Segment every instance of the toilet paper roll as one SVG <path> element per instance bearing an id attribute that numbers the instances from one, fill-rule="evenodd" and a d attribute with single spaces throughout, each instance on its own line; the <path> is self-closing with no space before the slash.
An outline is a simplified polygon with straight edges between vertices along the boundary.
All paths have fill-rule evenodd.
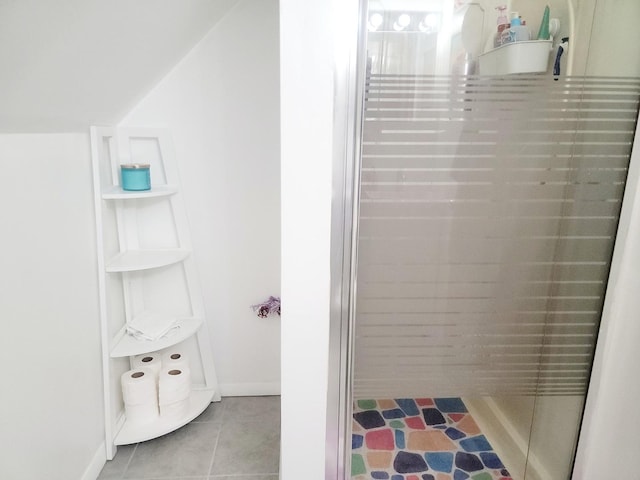
<path id="1" fill-rule="evenodd" d="M 155 421 L 159 418 L 159 413 L 157 404 L 153 406 L 149 405 L 125 405 L 125 415 L 128 423 L 139 425 L 151 423 Z"/>
<path id="2" fill-rule="evenodd" d="M 189 398 L 191 390 L 191 375 L 189 369 L 163 368 L 160 374 L 159 381 L 158 392 L 159 404 L 164 406 L 185 400 Z"/>
<path id="3" fill-rule="evenodd" d="M 163 370 L 172 369 L 189 369 L 190 367 L 188 356 L 181 351 L 177 350 L 168 350 L 163 353 L 162 358 L 162 366 Z"/>
<path id="4" fill-rule="evenodd" d="M 128 421 L 135 423 L 148 423 L 158 418 L 159 414 L 156 377 L 152 370 L 145 368 L 140 368 L 125 372 L 121 377 L 121 383 L 126 416 Z"/>
<path id="5" fill-rule="evenodd" d="M 135 356 L 132 361 L 133 367 L 134 369 L 141 368 L 147 368 L 153 371 L 156 378 L 158 378 L 160 371 L 162 367 L 162 360 L 161 355 L 154 353 L 150 354 L 144 354 Z"/>
<path id="6" fill-rule="evenodd" d="M 188 397 L 184 399 L 173 403 L 168 404 L 160 405 L 160 416 L 164 419 L 174 420 L 178 420 L 187 416 L 190 410 L 190 398 Z"/>
<path id="7" fill-rule="evenodd" d="M 145 368 L 140 368 L 125 372 L 121 377 L 121 381 L 124 403 L 128 405 L 138 405 L 145 404 L 157 398 L 157 389 L 155 376 L 152 370 Z"/>

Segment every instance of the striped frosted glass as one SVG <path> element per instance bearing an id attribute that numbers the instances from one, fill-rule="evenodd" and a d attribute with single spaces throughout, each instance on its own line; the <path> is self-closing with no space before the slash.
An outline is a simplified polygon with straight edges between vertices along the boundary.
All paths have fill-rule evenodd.
<path id="1" fill-rule="evenodd" d="M 368 80 L 363 133 L 354 366 L 354 393 L 356 397 L 447 396 L 510 394 L 581 394 L 586 391 L 636 123 L 640 85 L 639 79 L 566 77 L 556 81 L 547 76 L 451 77 L 372 75 Z"/>

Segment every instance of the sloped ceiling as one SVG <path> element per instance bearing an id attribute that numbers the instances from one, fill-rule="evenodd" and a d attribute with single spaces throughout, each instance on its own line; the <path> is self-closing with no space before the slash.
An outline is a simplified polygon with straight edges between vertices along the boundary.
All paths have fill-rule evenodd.
<path id="1" fill-rule="evenodd" d="M 90 124 L 116 124 L 239 0 L 0 0 L 0 132 L 44 132 L 85 131 Z"/>

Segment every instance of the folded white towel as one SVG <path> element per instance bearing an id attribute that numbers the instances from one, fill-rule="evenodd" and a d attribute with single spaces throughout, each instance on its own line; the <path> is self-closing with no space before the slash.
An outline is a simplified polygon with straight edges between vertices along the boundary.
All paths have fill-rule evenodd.
<path id="1" fill-rule="evenodd" d="M 177 319 L 150 314 L 146 314 L 134 318 L 126 327 L 127 333 L 140 340 L 154 341 L 166 336 L 180 328 L 180 321 Z"/>

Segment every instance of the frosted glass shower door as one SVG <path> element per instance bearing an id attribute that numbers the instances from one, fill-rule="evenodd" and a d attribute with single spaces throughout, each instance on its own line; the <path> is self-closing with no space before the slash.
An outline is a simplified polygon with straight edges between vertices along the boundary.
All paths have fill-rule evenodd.
<path id="1" fill-rule="evenodd" d="M 415 42 L 398 31 L 371 31 L 363 126 L 359 211 L 356 316 L 354 330 L 354 439 L 352 475 L 354 479 L 373 478 L 495 479 L 499 478 L 565 480 L 571 475 L 572 460 L 589 379 L 638 112 L 640 81 L 637 74 L 616 76 L 589 69 L 589 56 L 577 51 L 575 63 L 588 75 L 553 75 L 548 72 L 508 75 L 482 75 L 461 66 L 461 57 L 471 69 L 474 56 L 458 54 L 461 39 L 453 35 L 447 42 L 448 61 L 442 61 L 442 30 L 452 31 L 456 10 L 484 2 L 441 2 L 439 30 L 427 32 Z M 403 13 L 385 3 L 385 22 Z M 387 56 L 413 45 L 400 59 Z M 368 19 L 381 6 L 371 1 Z M 417 59 L 413 66 L 406 65 L 412 55 Z M 413 16 L 426 19 L 426 11 Z"/>
<path id="2" fill-rule="evenodd" d="M 544 394 L 582 394 L 585 390 L 625 181 L 640 86 L 637 80 L 567 79 L 560 82 L 545 77 L 459 78 L 382 76 L 370 76 L 365 114 L 361 182 L 355 391 L 377 396 L 399 391 L 406 395 L 433 391 L 439 395 Z M 428 379 L 427 386 L 415 381 Z"/>

